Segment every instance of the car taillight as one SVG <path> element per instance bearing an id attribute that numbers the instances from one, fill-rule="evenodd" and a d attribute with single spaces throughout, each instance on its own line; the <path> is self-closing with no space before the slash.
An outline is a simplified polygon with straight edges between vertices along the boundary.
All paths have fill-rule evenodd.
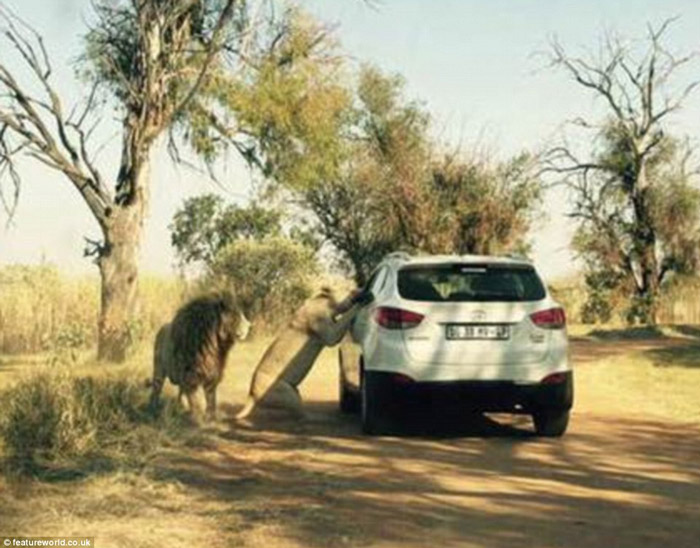
<path id="1" fill-rule="evenodd" d="M 401 309 L 389 307 L 380 307 L 375 310 L 374 318 L 377 324 L 387 329 L 406 329 L 415 327 L 420 324 L 424 317 L 422 314 L 416 313 Z"/>
<path id="2" fill-rule="evenodd" d="M 412 384 L 415 380 L 409 376 L 404 374 L 396 373 L 391 376 L 392 383 L 399 385 L 403 385 Z"/>
<path id="3" fill-rule="evenodd" d="M 564 373 L 554 373 L 544 377 L 541 381 L 542 384 L 561 384 L 567 381 L 567 375 Z"/>
<path id="4" fill-rule="evenodd" d="M 566 325 L 566 319 L 564 309 L 557 307 L 533 313 L 530 317 L 533 323 L 539 327 L 546 329 L 563 329 Z"/>

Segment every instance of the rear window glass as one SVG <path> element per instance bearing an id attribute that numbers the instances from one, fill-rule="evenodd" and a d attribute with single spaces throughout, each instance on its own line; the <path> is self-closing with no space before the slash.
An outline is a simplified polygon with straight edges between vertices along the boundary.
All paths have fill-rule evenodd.
<path id="1" fill-rule="evenodd" d="M 545 298 L 545 289 L 539 277 L 533 268 L 527 265 L 475 264 L 448 264 L 444 265 L 413 265 L 402 268 L 398 273 L 398 287 L 400 296 L 409 300 L 436 302 L 482 302 L 503 301 L 508 302 L 537 301 Z"/>

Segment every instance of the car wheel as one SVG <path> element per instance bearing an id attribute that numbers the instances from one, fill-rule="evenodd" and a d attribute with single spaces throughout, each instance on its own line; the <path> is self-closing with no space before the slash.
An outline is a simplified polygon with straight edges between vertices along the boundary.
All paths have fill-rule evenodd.
<path id="1" fill-rule="evenodd" d="M 550 437 L 559 437 L 563 435 L 567 429 L 570 416 L 569 410 L 541 410 L 533 413 L 533 420 L 536 432 L 539 436 Z"/>
<path id="2" fill-rule="evenodd" d="M 342 414 L 356 414 L 360 413 L 361 407 L 361 397 L 360 392 L 349 389 L 345 376 L 345 367 L 344 360 L 345 358 L 342 349 L 338 350 L 339 367 L 339 408 Z"/>
<path id="3" fill-rule="evenodd" d="M 361 410 L 361 396 L 356 392 L 350 390 L 347 386 L 341 373 L 339 377 L 339 407 L 342 414 L 358 414 Z"/>
<path id="4" fill-rule="evenodd" d="M 377 379 L 370 373 L 363 372 L 361 379 L 361 416 L 362 430 L 365 434 L 372 435 L 379 435 L 388 433 L 388 418 L 382 414 L 382 408 L 387 404 L 386 395 Z"/>

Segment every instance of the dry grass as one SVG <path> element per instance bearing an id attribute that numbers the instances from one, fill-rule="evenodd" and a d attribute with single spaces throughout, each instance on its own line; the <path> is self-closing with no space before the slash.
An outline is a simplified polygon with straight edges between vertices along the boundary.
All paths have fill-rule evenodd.
<path id="1" fill-rule="evenodd" d="M 647 350 L 604 359 L 581 367 L 577 372 L 576 379 L 579 398 L 595 398 L 596 406 L 612 416 L 630 416 L 661 419 L 684 423 L 700 423 L 700 404 L 697 399 L 700 388 L 700 346 L 679 346 L 674 348 Z"/>
<path id="2" fill-rule="evenodd" d="M 573 325 L 568 327 L 569 335 L 593 345 L 595 349 L 593 360 L 577 368 L 576 375 L 577 391 L 581 397 L 596 401 L 596 407 L 612 415 L 626 416 L 655 417 L 663 420 L 700 423 L 700 407 L 697 396 L 700 386 L 700 327 L 687 325 L 662 325 L 654 327 L 634 327 Z M 587 358 L 584 351 L 579 349 L 580 358 Z"/>
<path id="3" fill-rule="evenodd" d="M 40 534 L 44 536 L 96 536 L 101 547 L 160 547 L 166 545 L 178 548 L 197 546 L 224 546 L 216 519 L 191 511 L 194 501 L 185 488 L 176 482 L 154 481 L 143 475 L 131 472 L 120 472 L 115 474 L 92 477 L 74 482 L 69 490 L 63 483 L 9 483 L 0 495 L 0 514 L 3 518 L 3 535 Z"/>
<path id="4" fill-rule="evenodd" d="M 622 324 L 595 325 L 579 324 L 569 324 L 567 327 L 568 335 L 574 337 L 585 337 L 602 341 L 644 340 L 670 338 L 691 339 L 700 336 L 700 328 L 694 326 L 684 325 L 633 326 L 626 326 Z"/>
<path id="5" fill-rule="evenodd" d="M 0 354 L 21 354 L 46 352 L 62 359 L 65 352 L 79 352 L 95 345 L 99 307 L 99 280 L 97 276 L 72 277 L 65 275 L 51 265 L 28 266 L 23 265 L 0 266 Z M 132 326 L 135 338 L 146 337 L 169 319 L 186 294 L 187 289 L 181 280 L 144 276 L 140 280 L 141 309 L 140 320 Z"/>
<path id="6" fill-rule="evenodd" d="M 675 284 L 665 287 L 660 302 L 658 321 L 662 324 L 677 325 L 700 323 L 700 278 L 696 277 L 677 279 Z M 569 321 L 573 323 L 582 323 L 582 314 L 587 298 L 585 283 L 581 277 L 572 277 L 553 281 L 549 286 L 550 291 L 555 299 L 565 308 Z M 618 327 L 625 327 L 625 299 L 618 296 L 615 300 L 613 312 L 610 322 Z M 606 328 L 598 323 L 597 327 Z"/>
<path id="7" fill-rule="evenodd" d="M 221 547 L 244 544 L 242 538 L 250 533 L 252 519 L 262 526 L 271 519 L 265 500 L 251 500 L 241 504 L 241 511 L 233 510 L 232 502 L 194 493 L 169 472 L 162 470 L 160 463 L 171 460 L 195 459 L 213 447 L 212 458 L 217 456 L 216 446 L 221 443 L 220 434 L 230 427 L 225 421 L 216 425 L 195 427 L 182 423 L 180 436 L 166 436 L 145 424 L 138 425 L 142 432 L 151 436 L 147 454 L 141 444 L 124 444 L 109 453 L 109 466 L 95 466 L 92 462 L 74 458 L 57 462 L 32 480 L 0 475 L 0 518 L 3 535 L 38 534 L 45 536 L 98 536 L 100 546 L 113 547 L 130 546 L 188 548 L 195 546 Z M 258 336 L 235 346 L 230 355 L 225 378 L 219 390 L 220 407 L 225 411 L 233 404 L 237 405 L 243 402 L 254 367 L 270 341 L 269 337 Z M 64 371 L 71 378 L 124 379 L 146 379 L 151 373 L 151 348 L 143 344 L 125 364 L 118 366 L 104 366 L 89 357 Z M 17 359 L 10 372 L 0 376 L 0 391 L 11 392 L 38 375 L 54 375 L 53 371 L 39 359 L 39 363 L 26 363 L 26 372 Z M 335 373 L 334 351 L 323 354 L 318 367 L 306 382 L 306 389 L 328 385 L 328 372 Z M 173 399 L 176 394 L 175 388 L 166 382 L 164 397 Z M 143 400 L 149 392 L 142 387 Z M 171 421 L 170 428 L 178 426 Z M 0 457 L 4 449 L 0 444 Z"/>

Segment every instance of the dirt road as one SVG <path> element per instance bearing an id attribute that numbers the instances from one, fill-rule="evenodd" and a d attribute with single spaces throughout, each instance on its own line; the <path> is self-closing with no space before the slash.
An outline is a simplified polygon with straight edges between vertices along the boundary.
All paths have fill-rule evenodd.
<path id="1" fill-rule="evenodd" d="M 79 484 L 41 486 L 24 495 L 41 519 L 23 523 L 16 515 L 13 522 L 27 534 L 95 534 L 97 546 L 144 546 L 343 547 L 512 547 L 637 548 L 648 547 L 697 548 L 700 544 L 700 426 L 673 420 L 639 416 L 634 409 L 612 412 L 585 383 L 579 392 L 570 430 L 563 439 L 545 440 L 534 437 L 527 417 L 471 418 L 445 425 L 438 416 L 428 420 L 436 431 L 430 436 L 367 438 L 360 433 L 359 419 L 337 413 L 336 375 L 328 355 L 303 388 L 310 420 L 303 424 L 264 422 L 245 428 L 224 419 L 209 445 L 159 456 L 150 473 L 157 481 L 134 479 L 91 479 Z M 593 351 L 597 357 L 636 350 L 662 351 L 683 341 L 600 343 L 574 342 L 574 359 L 581 364 L 578 372 L 584 377 Z M 222 401 L 241 402 L 245 383 L 241 383 Z M 223 411 L 230 417 L 239 407 L 231 403 Z"/>
<path id="2" fill-rule="evenodd" d="M 323 381 L 328 376 L 317 374 L 304 388 L 311 420 L 303 425 L 262 423 L 255 428 L 231 428 L 221 435 L 228 441 L 209 451 L 164 463 L 164 473 L 212 498 L 228 500 L 245 516 L 248 511 L 250 529 L 238 531 L 244 544 L 274 546 L 435 546 L 630 547 L 657 546 L 700 547 L 700 427 L 630 416 L 611 416 L 597 405 L 595 394 L 579 394 L 570 432 L 560 441 L 533 438 L 528 418 L 475 418 L 437 428 L 434 436 L 370 438 L 361 435 L 358 418 L 341 416 L 336 410 L 335 383 Z M 654 351 L 678 342 L 589 343 L 580 340 L 574 344 L 574 359 L 584 364 L 593 351 L 608 355 L 634 350 L 634 344 Z"/>

